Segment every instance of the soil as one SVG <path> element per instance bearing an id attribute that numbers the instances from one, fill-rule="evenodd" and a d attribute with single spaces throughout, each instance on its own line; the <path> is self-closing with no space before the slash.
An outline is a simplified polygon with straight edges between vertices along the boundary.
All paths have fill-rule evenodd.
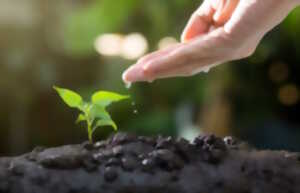
<path id="1" fill-rule="evenodd" d="M 30 153 L 18 157 L 0 158 L 0 193 L 300 193 L 300 154 L 281 151 L 259 151 L 249 147 L 244 143 L 238 142 L 230 137 L 218 138 L 212 135 L 203 135 L 190 142 L 180 138 L 176 139 L 169 137 L 150 137 L 134 136 L 122 133 L 118 133 L 105 141 L 101 141 L 93 144 L 87 142 L 77 145 L 69 145 L 48 149 L 40 147 L 36 148 Z"/>

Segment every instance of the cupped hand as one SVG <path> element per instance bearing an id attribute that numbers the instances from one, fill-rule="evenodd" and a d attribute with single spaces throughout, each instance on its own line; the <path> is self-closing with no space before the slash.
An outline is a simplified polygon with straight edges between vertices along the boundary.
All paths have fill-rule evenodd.
<path id="1" fill-rule="evenodd" d="M 181 42 L 168 48 L 151 53 L 143 57 L 135 64 L 125 71 L 123 75 L 123 80 L 127 83 L 142 81 L 152 81 L 156 79 L 180 76 L 190 76 L 208 70 L 212 67 L 225 62 L 244 58 L 253 54 L 260 41 L 266 33 L 280 23 L 297 4 L 299 0 L 205 0 L 195 13 L 191 17 L 182 35 Z"/>

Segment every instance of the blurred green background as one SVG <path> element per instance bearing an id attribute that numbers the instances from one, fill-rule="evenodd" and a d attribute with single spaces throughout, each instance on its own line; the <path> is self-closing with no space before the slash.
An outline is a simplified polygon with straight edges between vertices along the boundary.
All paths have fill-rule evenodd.
<path id="1" fill-rule="evenodd" d="M 253 56 L 247 59 L 226 64 L 213 69 L 207 74 L 201 74 L 188 78 L 175 78 L 156 81 L 152 83 L 139 83 L 126 90 L 121 78 L 122 72 L 144 54 L 177 42 L 191 13 L 200 5 L 201 1 L 173 0 L 81 0 L 0 0 L 0 7 L 0 139 L 0 156 L 13 155 L 28 151 L 37 145 L 54 146 L 71 143 L 80 143 L 88 138 L 83 125 L 74 124 L 77 112 L 66 107 L 52 89 L 53 85 L 70 88 L 88 98 L 91 93 L 97 90 L 108 90 L 131 95 L 133 100 L 113 105 L 109 110 L 122 131 L 127 131 L 139 134 L 152 135 L 162 134 L 191 138 L 202 132 L 211 132 L 220 136 L 233 135 L 246 140 L 259 148 L 287 149 L 300 152 L 300 71 L 300 9 L 294 10 L 284 22 L 265 37 Z M 102 128 L 95 133 L 95 139 L 103 139 L 112 132 L 112 128 Z"/>

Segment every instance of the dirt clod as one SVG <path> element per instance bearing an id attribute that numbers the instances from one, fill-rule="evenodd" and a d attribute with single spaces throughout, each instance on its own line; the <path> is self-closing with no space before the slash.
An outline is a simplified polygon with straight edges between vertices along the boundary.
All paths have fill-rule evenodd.
<path id="1" fill-rule="evenodd" d="M 119 145 L 119 146 L 114 147 L 113 146 L 112 151 L 115 156 L 120 156 L 124 153 L 123 146 Z"/>
<path id="2" fill-rule="evenodd" d="M 98 141 L 100 142 L 96 142 L 94 145 L 94 148 L 98 149 L 101 148 L 105 148 L 107 144 L 107 142 L 105 141 Z"/>
<path id="3" fill-rule="evenodd" d="M 25 167 L 23 165 L 15 163 L 16 162 L 11 162 L 8 169 L 13 175 L 20 176 L 24 175 L 25 171 Z"/>
<path id="4" fill-rule="evenodd" d="M 110 158 L 105 165 L 106 166 L 117 166 L 121 165 L 121 163 L 119 159 L 114 157 L 112 158 Z"/>
<path id="5" fill-rule="evenodd" d="M 114 168 L 110 167 L 106 167 L 104 172 L 104 176 L 105 180 L 109 182 L 113 182 L 118 176 L 117 172 Z"/>
<path id="6" fill-rule="evenodd" d="M 142 161 L 142 170 L 148 173 L 152 173 L 154 172 L 153 168 L 154 169 L 156 163 L 154 159 L 152 158 L 148 158 L 143 160 Z"/>
<path id="7" fill-rule="evenodd" d="M 132 156 L 129 156 L 122 158 L 122 168 L 126 171 L 132 171 L 136 168 L 138 167 L 138 161 L 134 158 Z"/>

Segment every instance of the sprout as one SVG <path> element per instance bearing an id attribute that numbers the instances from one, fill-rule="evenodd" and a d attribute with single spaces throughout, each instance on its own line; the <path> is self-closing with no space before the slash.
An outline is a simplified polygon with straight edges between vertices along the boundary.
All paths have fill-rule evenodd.
<path id="1" fill-rule="evenodd" d="M 129 96 L 121 95 L 116 93 L 105 91 L 99 91 L 94 93 L 91 98 L 91 101 L 89 102 L 84 101 L 80 95 L 73 91 L 68 89 L 61 88 L 54 86 L 54 88 L 62 99 L 69 107 L 78 109 L 81 113 L 78 116 L 76 123 L 85 122 L 87 123 L 88 138 L 90 142 L 93 142 L 93 134 L 95 130 L 99 127 L 104 126 L 112 126 L 117 131 L 117 126 L 112 119 L 110 115 L 106 110 L 106 107 L 115 102 L 121 101 L 129 98 Z"/>

